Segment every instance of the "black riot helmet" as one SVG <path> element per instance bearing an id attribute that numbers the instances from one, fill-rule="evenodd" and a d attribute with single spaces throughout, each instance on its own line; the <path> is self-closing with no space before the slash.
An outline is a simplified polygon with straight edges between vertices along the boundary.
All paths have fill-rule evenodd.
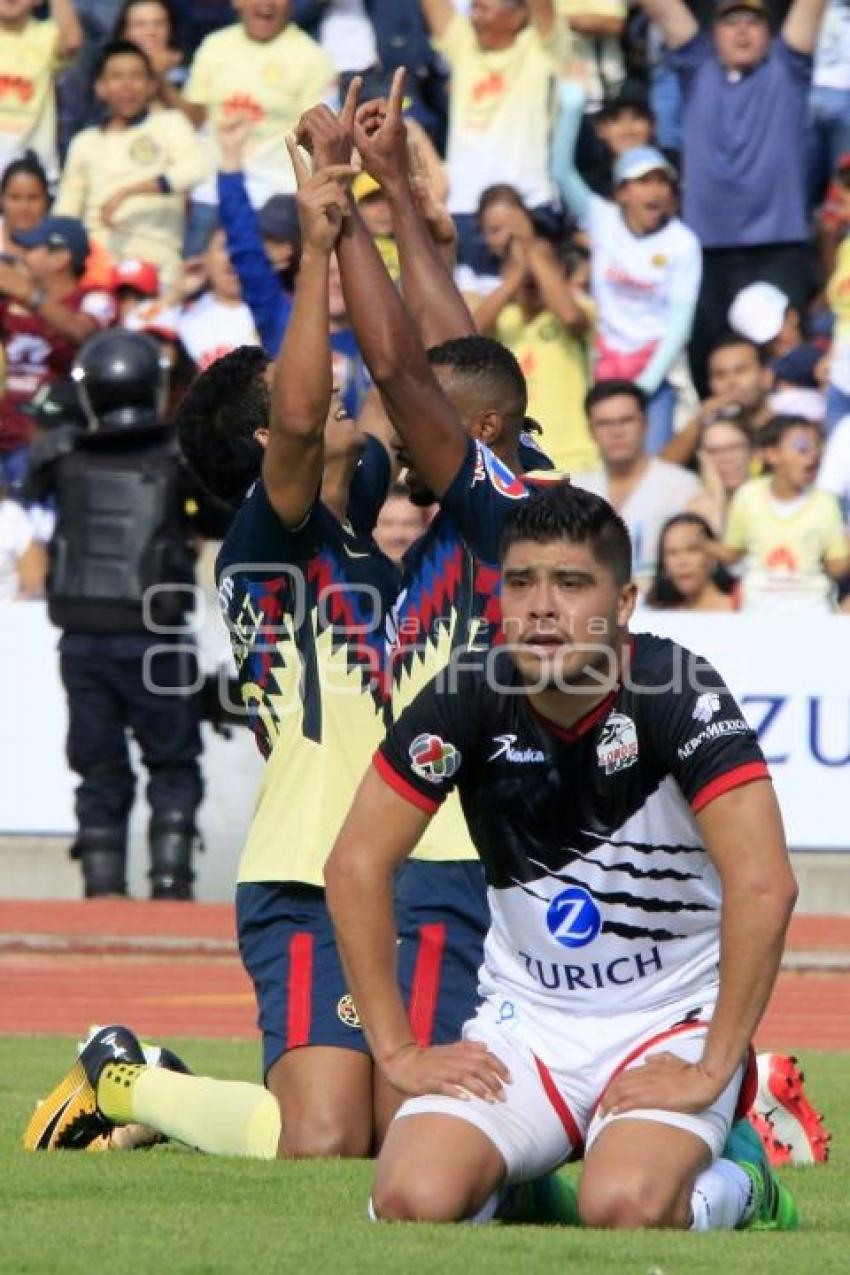
<path id="1" fill-rule="evenodd" d="M 71 371 L 86 418 L 88 433 L 107 435 L 134 432 L 161 425 L 167 397 L 168 364 L 153 339 L 143 334 L 120 329 L 113 329 L 92 337 L 79 350 Z"/>

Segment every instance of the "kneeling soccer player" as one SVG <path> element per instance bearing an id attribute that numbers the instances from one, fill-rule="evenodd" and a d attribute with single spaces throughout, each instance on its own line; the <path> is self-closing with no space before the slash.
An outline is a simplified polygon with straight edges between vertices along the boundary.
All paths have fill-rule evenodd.
<path id="1" fill-rule="evenodd" d="M 794 1228 L 795 1203 L 774 1178 L 755 1137 L 736 1161 L 718 1158 L 743 1096 L 751 1040 L 773 987 L 796 891 L 769 773 L 753 733 L 718 674 L 700 658 L 667 640 L 627 632 L 635 600 L 628 532 L 606 501 L 560 484 L 518 503 L 505 528 L 501 566 L 505 648 L 465 655 L 424 689 L 390 731 L 363 782 L 326 867 L 327 896 L 341 952 L 376 1062 L 407 1099 L 394 1120 L 378 1159 L 372 1203 L 374 1215 L 386 1220 L 486 1220 L 510 1204 L 511 1188 L 584 1154 L 577 1215 L 590 1227 Z M 481 1004 L 457 1044 L 422 1049 L 413 1040 L 394 976 L 392 877 L 449 791 L 456 788 L 485 869 L 492 917 L 480 979 Z"/>

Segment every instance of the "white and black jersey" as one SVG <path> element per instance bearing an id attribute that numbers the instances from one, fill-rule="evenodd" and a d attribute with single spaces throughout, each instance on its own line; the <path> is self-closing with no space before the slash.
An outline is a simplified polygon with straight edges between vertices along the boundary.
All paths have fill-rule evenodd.
<path id="1" fill-rule="evenodd" d="M 634 638 L 619 688 L 567 731 L 536 714 L 507 651 L 465 655 L 425 687 L 390 731 L 374 762 L 385 782 L 422 809 L 433 813 L 455 786 L 487 877 L 492 920 L 481 975 L 481 994 L 503 994 L 583 1015 L 652 1008 L 717 985 L 721 894 L 719 879 L 701 840 L 695 814 L 716 797 L 739 785 L 769 777 L 763 753 L 730 692 L 710 664 L 669 640 L 641 634 Z"/>

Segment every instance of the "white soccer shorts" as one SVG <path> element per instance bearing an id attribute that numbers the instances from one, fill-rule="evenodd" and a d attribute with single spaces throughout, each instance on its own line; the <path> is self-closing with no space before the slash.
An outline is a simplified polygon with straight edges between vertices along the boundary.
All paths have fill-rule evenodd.
<path id="1" fill-rule="evenodd" d="M 432 1094 L 406 1100 L 395 1119 L 421 1114 L 444 1114 L 466 1121 L 479 1129 L 494 1144 L 505 1162 L 507 1183 L 533 1179 L 551 1171 L 569 1159 L 579 1158 L 607 1124 L 616 1119 L 648 1119 L 689 1131 L 707 1143 L 713 1159 L 719 1156 L 736 1112 L 744 1070 L 743 1063 L 712 1107 L 693 1115 L 657 1109 L 643 1109 L 603 1118 L 598 1113 L 599 1100 L 612 1080 L 622 1070 L 639 1065 L 654 1052 L 670 1052 L 692 1063 L 700 1059 L 717 992 L 711 988 L 705 998 L 669 1004 L 655 1011 L 612 1016 L 560 1018 L 554 1049 L 542 1046 L 541 1011 L 517 1006 L 513 1000 L 490 998 L 464 1027 L 463 1038 L 482 1042 L 506 1064 L 512 1080 L 505 1087 L 506 1101 L 492 1104 L 473 1096 L 466 1100 Z"/>

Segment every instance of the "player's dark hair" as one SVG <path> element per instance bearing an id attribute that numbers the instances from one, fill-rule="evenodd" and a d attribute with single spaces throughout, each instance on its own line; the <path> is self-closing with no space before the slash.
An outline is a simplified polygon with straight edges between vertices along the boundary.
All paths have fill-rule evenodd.
<path id="1" fill-rule="evenodd" d="M 786 434 L 795 429 L 801 428 L 813 431 L 822 439 L 823 431 L 819 422 L 802 417 L 789 414 L 779 414 L 772 417 L 758 433 L 758 445 L 761 449 L 778 446 Z"/>
<path id="2" fill-rule="evenodd" d="M 264 377 L 270 359 L 259 346 L 241 346 L 217 360 L 197 378 L 180 404 L 175 420 L 180 447 L 190 468 L 199 480 L 215 497 L 236 509 L 261 471 L 263 449 L 253 436 L 256 430 L 269 427 L 270 395 Z"/>
<path id="3" fill-rule="evenodd" d="M 684 525 L 696 527 L 702 531 L 708 540 L 717 542 L 717 536 L 708 522 L 700 515 L 689 511 L 672 516 L 665 522 L 659 534 L 657 564 L 654 579 L 646 598 L 646 605 L 658 609 L 673 609 L 683 606 L 686 601 L 667 574 L 664 565 L 664 543 L 666 535 L 671 528 Z M 735 585 L 735 579 L 722 564 L 717 563 L 711 577 L 715 586 L 725 594 L 731 593 Z"/>
<path id="4" fill-rule="evenodd" d="M 110 60 L 122 56 L 134 56 L 138 58 L 144 63 L 149 77 L 153 79 L 155 75 L 151 61 L 143 49 L 133 42 L 126 39 L 116 39 L 108 42 L 102 49 L 95 64 L 92 74 L 92 85 L 101 78 Z"/>
<path id="5" fill-rule="evenodd" d="M 499 550 L 499 558 L 502 563 L 510 547 L 523 540 L 543 544 L 562 539 L 575 544 L 587 544 L 596 560 L 612 574 L 619 587 L 631 580 L 632 566 L 632 548 L 628 530 L 623 520 L 605 499 L 563 481 L 544 485 L 532 491 L 528 498 L 518 502 L 508 515 L 503 530 Z"/>
<path id="6" fill-rule="evenodd" d="M 766 348 L 761 346 L 744 336 L 730 331 L 721 336 L 712 346 L 709 352 L 708 359 L 709 368 L 713 356 L 716 352 L 726 349 L 744 346 L 752 350 L 761 366 L 766 366 L 769 360 Z"/>
<path id="7" fill-rule="evenodd" d="M 493 397 L 493 403 L 510 423 L 519 428 L 526 413 L 528 396 L 525 378 L 515 356 L 501 343 L 483 336 L 465 336 L 446 341 L 429 349 L 427 355 L 430 365 L 449 367 L 459 377 L 478 384 Z"/>
<path id="8" fill-rule="evenodd" d="M 615 397 L 626 396 L 631 397 L 636 403 L 641 413 L 645 413 L 648 399 L 644 391 L 634 382 L 624 378 L 610 378 L 597 381 L 586 394 L 584 403 L 585 413 L 588 416 L 595 405 Z"/>

